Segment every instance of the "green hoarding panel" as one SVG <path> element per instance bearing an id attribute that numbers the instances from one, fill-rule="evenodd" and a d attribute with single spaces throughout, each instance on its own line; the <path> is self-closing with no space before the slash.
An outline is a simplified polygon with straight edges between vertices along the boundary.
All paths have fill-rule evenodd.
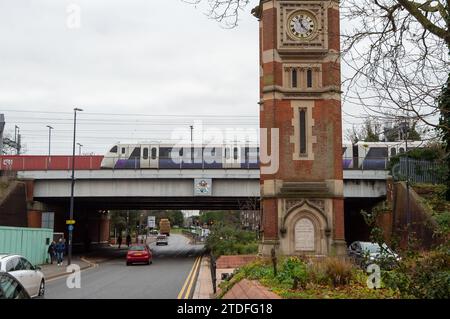
<path id="1" fill-rule="evenodd" d="M 24 256 L 32 263 L 36 265 L 46 263 L 48 256 L 47 251 L 48 245 L 51 241 L 53 237 L 53 229 L 32 228 L 6 227 L 0 226 L 0 254 L 16 254 Z"/>

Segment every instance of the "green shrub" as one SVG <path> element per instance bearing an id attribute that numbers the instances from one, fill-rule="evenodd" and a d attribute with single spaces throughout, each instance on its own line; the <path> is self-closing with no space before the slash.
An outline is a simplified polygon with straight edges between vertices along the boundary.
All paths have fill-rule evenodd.
<path id="1" fill-rule="evenodd" d="M 450 299 L 450 257 L 448 249 L 441 251 L 435 251 L 407 261 L 402 262 L 401 266 L 393 271 L 383 273 L 383 283 L 390 288 L 399 290 L 403 297 L 408 297 L 412 296 L 416 298 L 427 299 Z"/>
<path id="2" fill-rule="evenodd" d="M 211 230 L 211 232 L 206 241 L 206 248 L 216 257 L 223 255 L 246 254 L 255 254 L 258 250 L 258 243 L 255 232 L 238 229 L 232 226 L 223 224 L 215 224 Z"/>
<path id="3" fill-rule="evenodd" d="M 281 283 L 285 283 L 291 285 L 293 289 L 297 289 L 298 287 L 305 288 L 307 283 L 308 283 L 309 277 L 306 264 L 301 260 L 297 257 L 290 257 L 283 260 L 280 270 L 277 276 L 277 278 Z"/>

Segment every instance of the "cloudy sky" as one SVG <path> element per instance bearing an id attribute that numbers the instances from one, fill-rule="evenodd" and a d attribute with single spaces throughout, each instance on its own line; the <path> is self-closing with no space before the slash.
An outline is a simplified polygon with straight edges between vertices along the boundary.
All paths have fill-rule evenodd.
<path id="1" fill-rule="evenodd" d="M 70 1 L 60 0 L 0 0 L 0 113 L 4 113 L 7 121 L 6 131 L 13 136 L 15 124 L 19 126 L 27 154 L 45 154 L 47 150 L 48 125 L 53 126 L 52 154 L 70 154 L 71 148 L 73 107 L 85 109 L 79 116 L 79 133 L 77 139 L 83 146 L 83 153 L 104 153 L 115 141 L 132 142 L 147 140 L 169 140 L 173 127 L 180 127 L 188 131 L 195 120 L 203 120 L 203 124 L 223 128 L 231 126 L 256 128 L 258 124 L 258 81 L 259 73 L 258 50 L 258 22 L 250 13 L 251 5 L 242 13 L 238 28 L 228 30 L 205 15 L 206 7 L 196 7 L 177 0 L 152 1 L 144 0 L 74 0 Z M 76 14 L 79 7 L 81 20 L 78 28 Z"/>

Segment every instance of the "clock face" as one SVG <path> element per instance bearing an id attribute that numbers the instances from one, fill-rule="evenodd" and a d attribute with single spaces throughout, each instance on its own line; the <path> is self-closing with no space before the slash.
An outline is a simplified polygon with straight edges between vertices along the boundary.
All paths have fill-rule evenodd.
<path id="1" fill-rule="evenodd" d="M 299 39 L 306 39 L 310 37 L 314 32 L 316 28 L 315 18 L 311 14 L 301 11 L 297 12 L 290 17 L 288 27 L 291 34 L 295 37 Z"/>

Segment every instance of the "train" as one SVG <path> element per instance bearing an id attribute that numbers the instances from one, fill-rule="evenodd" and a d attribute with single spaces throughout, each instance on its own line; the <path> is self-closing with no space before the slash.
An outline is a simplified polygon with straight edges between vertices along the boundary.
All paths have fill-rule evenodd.
<path id="1" fill-rule="evenodd" d="M 181 145 L 175 144 L 116 144 L 105 155 L 101 164 L 101 168 L 128 169 L 144 169 L 148 168 L 167 169 L 178 169 L 182 168 L 191 169 L 212 169 L 235 168 L 259 169 L 259 146 L 250 144 L 242 145 L 238 144 L 208 145 L 197 145 L 185 144 Z"/>
<path id="2" fill-rule="evenodd" d="M 76 156 L 75 163 L 75 170 L 124 169 L 259 169 L 259 146 L 255 144 L 207 145 L 203 146 L 148 143 L 132 144 L 122 144 L 118 143 L 109 148 L 105 155 Z M 342 150 L 342 163 L 344 169 L 356 169 L 379 170 L 387 168 L 390 158 L 406 151 L 406 142 L 359 142 L 355 144 L 344 144 Z M 0 171 L 54 170 L 68 170 L 72 168 L 72 156 L 18 155 L 5 155 L 0 157 Z M 408 149 L 425 147 L 422 141 L 408 141 Z"/>

